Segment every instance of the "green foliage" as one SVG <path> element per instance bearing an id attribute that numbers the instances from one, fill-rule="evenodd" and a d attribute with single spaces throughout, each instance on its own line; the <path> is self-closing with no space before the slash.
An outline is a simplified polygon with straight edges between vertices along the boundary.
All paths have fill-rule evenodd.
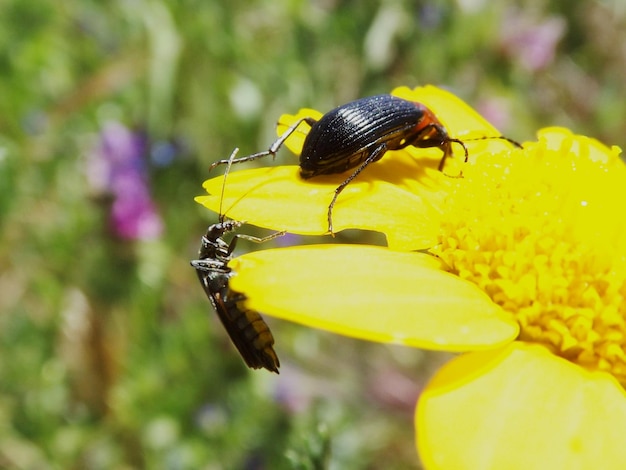
<path id="1" fill-rule="evenodd" d="M 409 468 L 416 465 L 411 407 L 430 370 L 419 351 L 400 351 L 309 331 L 279 322 L 272 323 L 283 365 L 280 376 L 247 370 L 222 330 L 189 265 L 207 224 L 216 219 L 193 202 L 213 160 L 225 158 L 236 145 L 243 155 L 266 148 L 273 139 L 277 116 L 309 105 L 323 111 L 354 98 L 387 91 L 395 86 L 431 83 L 450 87 L 468 102 L 493 115 L 502 131 L 518 140 L 531 139 L 536 128 L 557 123 L 623 146 L 626 111 L 623 53 L 625 18 L 619 2 L 560 2 L 521 10 L 514 2 L 464 2 L 245 0 L 225 2 L 189 0 L 85 1 L 6 0 L 0 7 L 0 456 L 0 468 L 192 468 L 233 469 Z M 109 122 L 116 122 L 147 135 L 153 159 L 145 161 L 151 197 L 164 221 L 164 232 L 153 241 L 116 238 L 110 222 L 111 195 L 89 181 L 90 161 Z M 388 370 L 414 381 L 416 395 L 406 402 L 387 401 L 379 390 Z M 539 41 L 538 52 L 556 52 L 538 66 L 519 51 L 531 41 Z M 553 19 L 546 28 L 563 39 L 551 42 L 536 28 Z M 285 151 L 278 159 L 294 161 Z"/>

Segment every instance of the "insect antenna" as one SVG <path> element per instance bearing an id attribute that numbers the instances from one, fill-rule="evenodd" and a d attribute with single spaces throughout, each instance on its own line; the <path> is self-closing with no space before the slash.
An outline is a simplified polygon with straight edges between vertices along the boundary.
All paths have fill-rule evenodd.
<path id="1" fill-rule="evenodd" d="M 227 166 L 223 176 L 223 180 L 222 185 L 220 196 L 219 215 L 219 223 L 223 223 L 225 218 L 225 214 L 223 211 L 223 204 L 225 192 L 226 181 L 229 173 L 232 166 L 233 161 L 239 150 L 240 149 L 236 147 L 231 153 L 227 161 Z"/>
<path id="2" fill-rule="evenodd" d="M 488 140 L 503 140 L 513 145 L 518 148 L 523 148 L 522 144 L 521 144 L 515 140 L 505 136 L 501 135 L 497 136 L 485 136 L 473 138 L 466 139 L 464 140 L 465 142 L 469 141 Z"/>

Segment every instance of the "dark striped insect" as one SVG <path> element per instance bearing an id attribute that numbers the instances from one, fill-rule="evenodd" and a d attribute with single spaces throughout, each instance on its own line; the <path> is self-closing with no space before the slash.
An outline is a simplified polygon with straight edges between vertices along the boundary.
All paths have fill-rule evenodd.
<path id="1" fill-rule="evenodd" d="M 242 226 L 244 222 L 225 220 L 220 203 L 219 222 L 209 226 L 201 241 L 198 259 L 191 261 L 204 290 L 226 331 L 248 367 L 255 369 L 264 368 L 272 372 L 279 373 L 280 362 L 273 348 L 274 338 L 268 326 L 259 313 L 245 306 L 246 296 L 231 289 L 229 283 L 234 274 L 228 264 L 232 260 L 234 250 L 239 239 L 245 239 L 259 244 L 283 235 L 285 232 L 277 232 L 266 237 L 260 238 L 242 234 L 235 234 L 229 243 L 222 238 L 228 233 L 234 232 Z M 222 189 L 222 201 L 227 176 L 238 149 L 236 147 L 227 161 L 229 165 L 225 174 Z"/>
<path id="2" fill-rule="evenodd" d="M 231 220 L 222 221 L 209 226 L 206 233 L 202 238 L 198 259 L 190 262 L 195 269 L 201 284 L 229 336 L 243 358 L 248 367 L 255 369 L 264 368 L 277 374 L 280 365 L 279 360 L 273 348 L 274 338 L 268 326 L 258 312 L 245 307 L 246 295 L 233 291 L 229 286 L 229 281 L 233 274 L 227 263 L 231 260 L 238 239 L 243 238 L 257 242 L 263 242 L 283 234 L 279 232 L 264 238 L 257 238 L 239 234 L 234 236 L 229 244 L 222 238 L 225 234 L 237 230 L 243 223 Z"/>
<path id="3" fill-rule="evenodd" d="M 466 163 L 468 159 L 468 152 L 463 141 L 450 137 L 447 131 L 432 111 L 423 104 L 384 94 L 356 100 L 333 109 L 317 120 L 310 117 L 304 117 L 293 124 L 265 151 L 236 159 L 222 160 L 216 162 L 210 167 L 228 163 L 241 163 L 270 155 L 274 156 L 289 137 L 303 121 L 311 127 L 305 139 L 299 161 L 301 178 L 307 179 L 320 175 L 341 173 L 353 169 L 352 173 L 337 187 L 328 208 L 328 231 L 333 235 L 332 211 L 338 196 L 349 183 L 370 164 L 381 159 L 388 150 L 398 150 L 410 146 L 421 148 L 438 148 L 442 150 L 443 155 L 438 168 L 443 171 L 446 159 L 452 155 L 452 144 L 456 143 L 463 148 Z M 470 140 L 491 139 L 503 139 L 521 148 L 520 144 L 504 136 L 494 136 Z"/>

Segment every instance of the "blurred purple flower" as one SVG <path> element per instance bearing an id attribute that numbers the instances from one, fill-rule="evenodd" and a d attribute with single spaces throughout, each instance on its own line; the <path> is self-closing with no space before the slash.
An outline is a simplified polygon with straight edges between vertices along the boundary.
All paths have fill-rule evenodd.
<path id="1" fill-rule="evenodd" d="M 496 96 L 489 96 L 489 97 L 481 99 L 476 106 L 477 111 L 490 123 L 500 130 L 508 128 L 511 126 L 511 118 L 513 115 L 509 101 L 504 98 Z"/>
<path id="2" fill-rule="evenodd" d="M 502 24 L 501 42 L 504 53 L 525 69 L 532 72 L 545 68 L 553 62 L 557 45 L 564 35 L 566 28 L 566 21 L 561 16 L 553 16 L 540 20 L 530 16 L 525 16 L 518 11 L 513 11 L 506 15 Z"/>
<path id="3" fill-rule="evenodd" d="M 436 5 L 432 3 L 427 3 L 422 5 L 417 8 L 417 20 L 421 28 L 431 30 L 438 28 L 441 24 L 444 18 L 444 8 L 440 6 Z"/>
<path id="4" fill-rule="evenodd" d="M 153 143 L 150 155 L 150 159 L 152 164 L 159 167 L 165 167 L 170 165 L 181 151 L 182 144 L 178 141 L 174 140 L 174 141 L 169 140 L 167 141 L 160 141 Z"/>
<path id="5" fill-rule="evenodd" d="M 144 132 L 132 131 L 118 122 L 110 122 L 105 124 L 100 135 L 100 140 L 97 146 L 89 155 L 87 167 L 87 178 L 94 191 L 111 195 L 113 199 L 110 216 L 111 225 L 116 237 L 132 240 L 147 240 L 159 237 L 163 230 L 163 222 L 151 197 L 148 185 L 148 177 L 145 163 L 148 153 L 148 142 Z"/>
<path id="6" fill-rule="evenodd" d="M 198 410 L 195 416 L 195 424 L 206 433 L 217 433 L 223 431 L 223 429 L 228 427 L 228 423 L 229 419 L 228 414 L 224 407 L 218 403 L 209 402 L 205 404 L 200 408 Z"/>
<path id="7" fill-rule="evenodd" d="M 367 389 L 369 396 L 378 403 L 388 408 L 409 414 L 413 412 L 416 400 L 423 390 L 423 385 L 419 384 L 398 370 L 390 369 L 382 369 L 375 372 L 368 378 Z"/>

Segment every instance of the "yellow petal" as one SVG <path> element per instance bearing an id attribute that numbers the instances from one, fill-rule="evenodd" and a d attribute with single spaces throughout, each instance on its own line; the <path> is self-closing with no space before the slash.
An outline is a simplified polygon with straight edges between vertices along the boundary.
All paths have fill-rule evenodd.
<path id="1" fill-rule="evenodd" d="M 537 132 L 539 141 L 546 141 L 548 149 L 560 152 L 570 158 L 575 158 L 581 160 L 590 160 L 593 162 L 601 162 L 608 165 L 612 165 L 608 169 L 611 171 L 621 171 L 623 177 L 624 163 L 619 157 L 621 150 L 618 146 L 614 146 L 610 149 L 595 139 L 581 135 L 577 135 L 567 128 L 558 127 L 554 126 L 541 129 Z"/>
<path id="2" fill-rule="evenodd" d="M 548 352 L 545 348 L 517 342 L 499 350 L 466 354 L 450 362 L 436 375 L 419 400 L 416 417 L 418 451 L 427 469 L 496 469 L 626 469 L 626 452 L 623 445 L 626 432 L 626 395 L 611 375 L 598 372 L 589 372 Z"/>
<path id="3" fill-rule="evenodd" d="M 259 251 L 241 256 L 228 264 L 238 273 L 231 281 L 232 288 L 248 296 L 248 306 L 269 315 L 348 336 L 374 341 L 389 342 L 430 349 L 454 351 L 478 350 L 504 344 L 515 338 L 518 332 L 518 326 L 481 291 L 473 285 L 439 269 L 439 261 L 434 257 L 417 253 L 395 252 L 384 248 L 352 245 L 320 245 Z"/>
<path id="4" fill-rule="evenodd" d="M 206 181 L 204 187 L 210 195 L 197 197 L 195 201 L 216 212 L 223 210 L 228 217 L 266 228 L 307 235 L 328 234 L 327 210 L 336 188 L 344 179 L 345 175 L 322 176 L 305 182 L 298 175 L 298 166 L 283 166 L 233 172 L 229 174 L 222 201 L 223 178 L 219 177 Z M 387 234 L 389 246 L 394 249 L 413 250 L 431 247 L 437 240 L 439 212 L 432 207 L 431 199 L 436 197 L 437 189 L 429 190 L 432 196 L 422 197 L 408 190 L 403 177 L 409 170 L 415 173 L 424 172 L 417 162 L 399 151 L 379 172 L 364 172 L 341 193 L 333 210 L 332 218 L 335 232 L 350 228 L 378 231 Z"/>
<path id="5" fill-rule="evenodd" d="M 393 90 L 391 94 L 407 100 L 419 102 L 431 109 L 447 130 L 452 137 L 459 138 L 491 136 L 496 136 L 500 135 L 499 131 L 470 106 L 450 92 L 433 86 L 429 85 L 412 89 L 406 87 L 399 87 Z"/>

